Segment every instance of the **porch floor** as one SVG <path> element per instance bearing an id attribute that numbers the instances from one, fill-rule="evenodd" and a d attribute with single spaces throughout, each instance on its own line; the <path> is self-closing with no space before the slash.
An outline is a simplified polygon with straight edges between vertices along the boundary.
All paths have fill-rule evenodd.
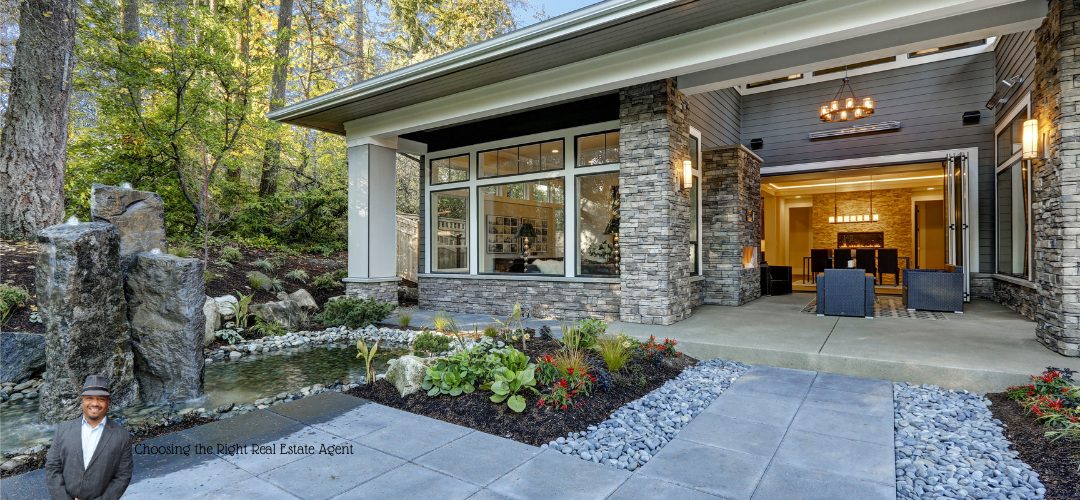
<path id="1" fill-rule="evenodd" d="M 662 326 L 614 322 L 609 327 L 609 332 L 619 332 L 643 339 L 651 335 L 678 339 L 682 351 L 700 359 L 719 358 L 750 363 L 885 379 L 901 382 L 924 383 L 979 392 L 998 392 L 1010 385 L 1026 383 L 1029 375 L 1041 372 L 1047 366 L 1066 367 L 1080 371 L 1080 359 L 1061 356 L 1040 344 L 1035 337 L 1035 323 L 1004 307 L 990 301 L 974 300 L 968 304 L 963 315 L 947 314 L 948 319 L 818 317 L 801 311 L 815 295 L 808 293 L 795 293 L 790 295 L 764 297 L 740 307 L 704 306 L 695 309 L 691 317 L 674 325 Z M 491 316 L 479 314 L 452 314 L 462 330 L 481 329 L 495 323 Z M 435 311 L 408 308 L 413 316 L 412 326 L 430 326 Z M 559 336 L 559 320 L 528 320 L 526 326 L 537 328 L 546 324 Z M 396 317 L 390 317 L 387 323 L 396 323 Z"/>

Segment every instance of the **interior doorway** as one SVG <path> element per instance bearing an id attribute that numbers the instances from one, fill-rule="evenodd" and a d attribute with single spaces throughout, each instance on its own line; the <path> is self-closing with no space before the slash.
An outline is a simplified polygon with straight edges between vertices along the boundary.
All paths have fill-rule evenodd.
<path id="1" fill-rule="evenodd" d="M 926 200 L 913 200 L 914 220 L 914 267 L 918 269 L 944 269 L 946 261 L 946 245 L 945 204 L 943 199 L 930 199 Z"/>
<path id="2" fill-rule="evenodd" d="M 802 256 L 809 255 L 813 244 L 812 207 L 808 206 L 788 207 L 788 256 Z M 800 274 L 800 278 L 805 280 L 809 277 Z M 801 269 L 795 271 L 802 273 Z"/>

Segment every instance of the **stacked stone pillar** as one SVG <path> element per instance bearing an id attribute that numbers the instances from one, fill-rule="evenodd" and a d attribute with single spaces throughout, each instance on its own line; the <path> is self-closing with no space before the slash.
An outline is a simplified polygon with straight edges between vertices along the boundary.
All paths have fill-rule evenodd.
<path id="1" fill-rule="evenodd" d="M 760 158 L 741 145 L 702 151 L 702 256 L 705 281 L 705 303 L 734 306 L 741 305 L 760 297 L 760 272 L 757 260 L 762 233 Z"/>
<path id="2" fill-rule="evenodd" d="M 1035 313 L 1037 338 L 1047 347 L 1067 356 L 1080 356 L 1080 246 L 1077 239 L 1080 234 L 1080 107 L 1080 24 L 1080 5 L 1073 1 L 1051 0 L 1047 17 L 1036 33 L 1036 62 L 1034 87 L 1032 97 L 1033 117 L 1039 120 L 1042 145 L 1046 150 L 1044 159 L 1035 160 L 1032 166 L 1034 186 L 1035 279 L 1039 295 Z"/>
<path id="3" fill-rule="evenodd" d="M 689 158 L 688 146 L 689 128 L 687 119 L 688 102 L 671 78 L 620 89 L 620 230 L 621 281 L 620 318 L 626 322 L 667 325 L 690 316 L 691 288 L 689 278 L 692 269 L 689 254 L 689 196 L 679 185 L 682 161 Z"/>

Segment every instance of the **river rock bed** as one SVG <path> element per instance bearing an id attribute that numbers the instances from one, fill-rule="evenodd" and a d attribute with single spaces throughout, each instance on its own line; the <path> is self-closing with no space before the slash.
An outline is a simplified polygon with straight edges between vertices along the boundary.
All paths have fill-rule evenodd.
<path id="1" fill-rule="evenodd" d="M 993 417 L 988 407 L 990 402 L 980 395 L 967 392 L 946 390 L 932 385 L 912 385 L 900 383 L 894 385 L 896 471 L 896 494 L 898 499 L 945 498 L 1027 499 L 1044 497 L 1046 491 L 1037 474 L 1019 458 L 1004 435 L 999 421 Z"/>
<path id="2" fill-rule="evenodd" d="M 232 345 L 227 345 L 214 349 L 204 349 L 205 362 L 208 363 L 239 359 L 247 355 L 273 352 L 296 347 L 344 342 L 354 342 L 360 339 L 370 342 L 378 341 L 382 343 L 411 344 L 415 337 L 422 332 L 417 331 L 374 326 L 370 324 L 367 328 L 351 330 L 345 327 L 331 327 L 321 331 L 306 331 L 292 332 L 278 336 L 271 336 L 248 340 Z"/>
<path id="3" fill-rule="evenodd" d="M 39 390 L 44 381 L 42 378 L 30 379 L 18 383 L 10 382 L 6 382 L 0 385 L 0 402 L 14 401 L 18 401 L 22 399 L 36 399 L 39 395 Z"/>
<path id="4" fill-rule="evenodd" d="M 645 464 L 695 416 L 702 411 L 739 377 L 749 369 L 748 365 L 737 362 L 714 359 L 704 361 L 685 369 L 676 377 L 646 395 L 619 408 L 605 421 L 588 427 L 586 432 L 575 432 L 541 446 L 586 460 L 632 471 Z"/>

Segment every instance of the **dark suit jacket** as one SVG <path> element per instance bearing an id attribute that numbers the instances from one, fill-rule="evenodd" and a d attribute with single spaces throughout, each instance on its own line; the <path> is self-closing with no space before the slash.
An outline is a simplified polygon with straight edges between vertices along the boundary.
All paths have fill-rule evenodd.
<path id="1" fill-rule="evenodd" d="M 119 499 L 126 489 L 132 476 L 132 440 L 130 434 L 109 417 L 88 467 L 84 470 L 81 436 L 82 416 L 74 420 L 58 424 L 53 442 L 48 452 L 45 465 L 46 477 L 49 493 L 54 500 L 77 498 L 81 500 L 104 499 Z"/>

